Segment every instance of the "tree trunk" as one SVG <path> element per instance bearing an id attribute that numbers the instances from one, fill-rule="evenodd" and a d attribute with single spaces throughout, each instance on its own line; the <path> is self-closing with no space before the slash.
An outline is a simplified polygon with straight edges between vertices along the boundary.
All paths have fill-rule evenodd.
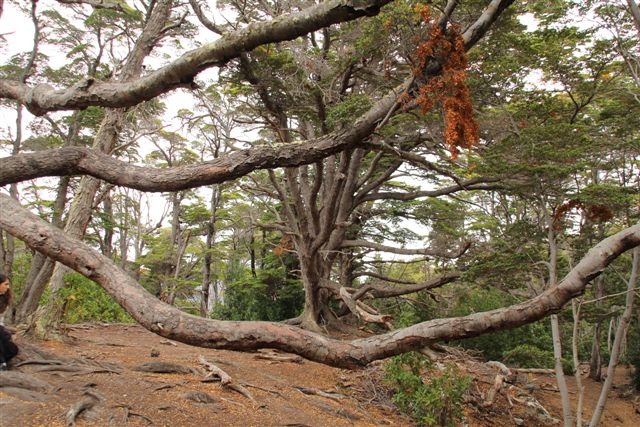
<path id="1" fill-rule="evenodd" d="M 584 388 L 580 368 L 579 352 L 578 348 L 580 315 L 581 303 L 577 303 L 574 298 L 572 301 L 572 314 L 574 323 L 572 337 L 572 351 L 575 374 L 574 372 L 578 397 L 576 405 L 576 427 L 582 427 L 582 414 L 583 410 Z"/>
<path id="2" fill-rule="evenodd" d="M 625 339 L 633 310 L 635 290 L 638 279 L 640 267 L 640 248 L 636 247 L 633 252 L 632 269 L 627 288 L 625 309 L 616 330 L 614 342 L 610 357 L 607 373 L 607 377 L 603 385 L 598 402 L 590 423 L 588 427 L 595 427 L 599 424 L 606 402 L 607 396 L 612 387 L 620 353 L 621 344 Z"/>
<path id="3" fill-rule="evenodd" d="M 568 390 L 562 364 L 562 358 L 561 339 L 558 318 L 556 314 L 552 314 L 551 319 L 553 346 L 554 354 L 555 370 L 558 387 L 561 397 L 563 412 L 564 427 L 573 427 L 573 419 Z"/>
<path id="4" fill-rule="evenodd" d="M 36 251 L 31 265 L 20 300 L 14 311 L 13 323 L 21 323 L 25 322 L 35 313 L 45 289 L 52 275 L 55 262 L 47 258 L 42 254 Z M 51 222 L 54 226 L 61 228 L 63 224 L 62 218 L 66 203 L 70 177 L 61 177 L 58 186 L 56 198 L 52 215 Z M 72 124 L 68 136 L 66 143 L 70 144 L 77 134 L 77 127 Z"/>
<path id="5" fill-rule="evenodd" d="M 602 361 L 600 349 L 602 330 L 602 320 L 597 320 L 594 328 L 589 373 L 589 377 L 596 381 L 601 381 L 602 375 Z M 602 306 L 603 303 L 602 298 L 604 295 L 604 280 L 602 276 L 597 278 L 594 284 L 594 295 L 596 299 L 596 307 Z"/>
<path id="6" fill-rule="evenodd" d="M 466 316 L 432 320 L 376 336 L 347 341 L 332 338 L 281 323 L 221 321 L 190 315 L 159 301 L 110 260 L 80 241 L 69 236 L 18 205 L 13 199 L 0 193 L 0 203 L 3 207 L 3 213 L 0 217 L 0 227 L 33 248 L 65 264 L 101 285 L 134 319 L 147 329 L 164 337 L 201 347 L 235 350 L 253 350 L 261 348 L 272 348 L 294 353 L 335 367 L 355 367 L 365 365 L 373 361 L 416 350 L 434 342 L 468 338 L 488 332 L 513 328 L 539 320 L 559 310 L 574 297 L 583 293 L 587 284 L 596 277 L 623 252 L 640 245 L 640 224 L 629 227 L 602 241 L 588 252 L 557 286 L 548 289 L 531 299 L 512 306 Z"/>

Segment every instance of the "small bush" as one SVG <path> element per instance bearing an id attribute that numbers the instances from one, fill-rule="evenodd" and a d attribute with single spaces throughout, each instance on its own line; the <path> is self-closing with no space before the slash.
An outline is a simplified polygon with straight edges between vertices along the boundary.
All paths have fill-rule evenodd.
<path id="1" fill-rule="evenodd" d="M 447 365 L 443 373 L 431 368 L 429 360 L 416 353 L 407 353 L 391 359 L 386 367 L 385 379 L 396 389 L 393 399 L 394 403 L 404 412 L 411 416 L 419 426 L 454 426 L 463 414 L 462 410 L 463 396 L 470 384 L 470 378 L 460 375 L 454 364 Z"/>

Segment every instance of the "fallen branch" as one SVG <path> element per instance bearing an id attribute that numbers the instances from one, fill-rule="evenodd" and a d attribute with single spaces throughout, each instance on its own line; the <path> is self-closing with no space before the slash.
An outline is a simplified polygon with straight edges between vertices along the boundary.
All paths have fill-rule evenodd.
<path id="1" fill-rule="evenodd" d="M 516 373 L 524 373 L 541 374 L 545 374 L 554 375 L 555 373 L 554 369 L 538 368 L 512 368 L 511 370 L 515 372 Z"/>
<path id="2" fill-rule="evenodd" d="M 202 355 L 198 355 L 198 362 L 209 372 L 202 381 L 219 380 L 223 388 L 226 388 L 237 392 L 255 403 L 257 402 L 249 391 L 241 385 L 234 383 L 231 377 L 224 371 L 212 363 L 207 361 Z"/>
<path id="3" fill-rule="evenodd" d="M 301 364 L 304 363 L 304 359 L 301 357 L 296 355 L 284 354 L 278 353 L 272 350 L 265 351 L 259 351 L 253 358 L 258 359 L 269 360 L 275 362 L 288 362 Z"/>

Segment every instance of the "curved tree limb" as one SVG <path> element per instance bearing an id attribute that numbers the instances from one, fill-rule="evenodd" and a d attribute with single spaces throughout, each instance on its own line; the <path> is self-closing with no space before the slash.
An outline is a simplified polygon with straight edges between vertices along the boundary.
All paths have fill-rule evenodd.
<path id="1" fill-rule="evenodd" d="M 393 0 L 328 0 L 300 11 L 263 22 L 256 22 L 188 52 L 169 64 L 145 76 L 130 82 L 106 81 L 98 81 L 92 78 L 84 79 L 70 87 L 58 90 L 46 84 L 31 86 L 14 80 L 0 79 L 0 98 L 14 99 L 22 103 L 35 115 L 41 115 L 49 111 L 80 109 L 90 106 L 115 107 L 128 107 L 154 98 L 178 87 L 192 87 L 194 76 L 208 68 L 224 65 L 230 60 L 261 45 L 295 39 L 300 36 L 337 23 L 350 21 L 360 17 L 376 15 L 382 7 Z"/>
<path id="2" fill-rule="evenodd" d="M 549 289 L 533 299 L 508 307 L 462 317 L 432 320 L 377 336 L 349 341 L 342 341 L 282 324 L 267 322 L 254 322 L 220 321 L 193 316 L 160 301 L 145 290 L 112 261 L 21 207 L 9 196 L 0 193 L 0 203 L 3 211 L 0 217 L 0 227 L 29 246 L 70 267 L 98 283 L 142 326 L 161 336 L 200 347 L 240 350 L 251 350 L 261 348 L 274 348 L 300 355 L 312 360 L 339 367 L 353 367 L 365 365 L 371 361 L 418 349 L 437 341 L 473 337 L 490 331 L 512 328 L 538 320 L 561 309 L 570 299 L 584 292 L 586 285 L 603 271 L 605 267 L 625 251 L 640 244 L 640 225 L 632 226 L 602 241 L 588 252 L 584 257 L 557 286 Z"/>
<path id="3" fill-rule="evenodd" d="M 363 240 L 344 240 L 341 246 L 342 248 L 357 247 L 369 248 L 377 251 L 408 255 L 422 255 L 435 256 L 453 259 L 460 257 L 466 252 L 471 245 L 471 242 L 466 242 L 457 250 L 453 252 L 446 252 L 435 250 L 428 248 L 418 248 L 414 249 L 393 247 L 391 246 L 380 244 Z"/>
<path id="4" fill-rule="evenodd" d="M 438 288 L 455 281 L 461 277 L 462 273 L 457 271 L 446 273 L 439 277 L 422 283 L 409 284 L 405 286 L 383 286 L 375 284 L 367 284 L 358 289 L 351 297 L 356 301 L 366 294 L 370 294 L 374 298 L 386 298 L 405 295 L 422 291 Z M 380 277 L 379 275 L 366 274 L 373 277 Z"/>

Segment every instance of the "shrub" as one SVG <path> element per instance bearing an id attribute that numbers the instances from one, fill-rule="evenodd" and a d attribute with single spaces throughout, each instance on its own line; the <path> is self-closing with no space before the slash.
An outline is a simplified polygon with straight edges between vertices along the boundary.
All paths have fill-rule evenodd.
<path id="1" fill-rule="evenodd" d="M 77 323 L 95 320 L 110 322 L 133 322 L 133 319 L 98 285 L 92 281 L 77 273 L 65 274 L 65 288 L 60 290 L 60 297 L 63 298 L 65 308 L 64 321 L 67 323 Z"/>
<path id="2" fill-rule="evenodd" d="M 461 375 L 453 364 L 446 365 L 444 372 L 440 372 L 431 368 L 430 363 L 426 358 L 416 353 L 408 353 L 391 358 L 386 367 L 385 379 L 396 389 L 393 400 L 399 409 L 411 416 L 418 425 L 425 426 L 454 426 L 463 414 L 462 410 L 463 396 L 470 384 L 470 378 Z M 428 379 L 425 383 L 424 379 L 425 375 Z"/>

